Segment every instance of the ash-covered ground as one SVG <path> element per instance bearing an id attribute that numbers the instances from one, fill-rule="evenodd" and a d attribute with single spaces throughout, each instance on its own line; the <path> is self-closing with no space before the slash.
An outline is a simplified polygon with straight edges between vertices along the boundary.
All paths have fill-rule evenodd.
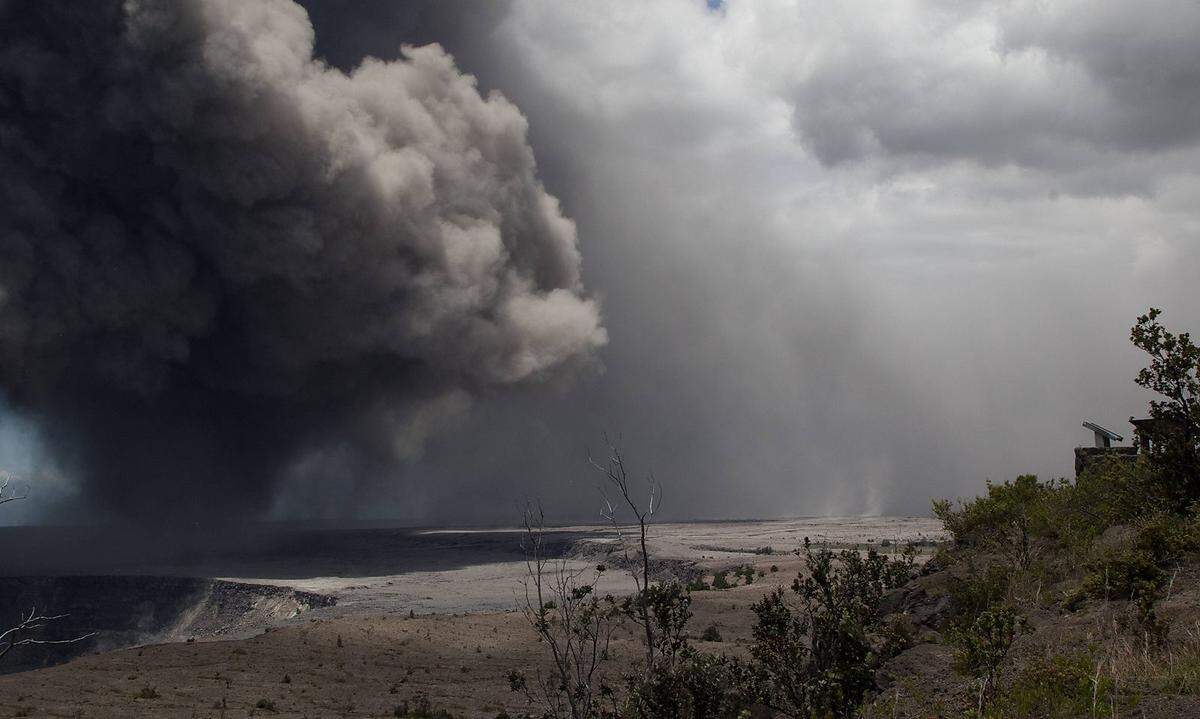
<path id="1" fill-rule="evenodd" d="M 522 529 L 432 529 L 413 532 L 403 547 L 394 546 L 394 536 L 383 530 L 358 535 L 355 546 L 364 553 L 359 562 L 347 561 L 342 572 L 297 572 L 293 577 L 255 572 L 253 566 L 223 576 L 243 582 L 263 582 L 336 597 L 335 613 L 366 612 L 468 613 L 505 610 L 514 607 L 527 573 L 521 548 Z M 786 554 L 802 545 L 805 536 L 817 543 L 844 546 L 887 543 L 891 546 L 940 540 L 944 534 L 939 520 L 909 517 L 851 517 L 732 522 L 695 522 L 654 525 L 651 529 L 650 552 L 664 576 L 670 574 L 685 578 L 692 574 L 741 565 L 757 554 Z M 634 535 L 627 529 L 619 532 L 608 526 L 580 525 L 553 529 L 546 538 L 557 554 L 581 570 L 602 562 L 618 569 Z M 599 590 L 619 594 L 635 591 L 629 573 L 609 570 L 601 580 Z M 357 571 L 366 566 L 384 569 L 377 572 Z M 363 562 L 369 555 L 378 556 L 379 562 Z"/>
<path id="2" fill-rule="evenodd" d="M 11 598 L 2 605 L 12 613 L 29 604 L 71 613 L 55 630 L 62 635 L 97 631 L 96 639 L 11 665 L 18 668 L 59 661 L 80 654 L 140 644 L 247 637 L 275 627 L 321 619 L 414 614 L 469 614 L 505 611 L 517 606 L 527 572 L 520 528 L 410 528 L 363 526 L 338 528 L 288 525 L 258 525 L 181 533 L 168 538 L 90 528 L 4 528 L 0 538 L 7 550 L 0 571 L 0 594 Z M 682 578 L 790 553 L 808 537 L 815 543 L 842 546 L 873 544 L 898 547 L 908 542 L 930 542 L 942 538 L 940 522 L 925 517 L 848 517 L 775 520 L 671 523 L 651 526 L 650 547 L 661 577 Z M 604 574 L 599 590 L 619 595 L 633 591 L 631 575 L 621 570 L 633 534 L 612 527 L 579 525 L 546 529 L 546 547 L 554 556 L 581 570 L 603 563 L 613 568 Z"/>
<path id="3" fill-rule="evenodd" d="M 333 528 L 261 525 L 181 538 L 80 529 L 0 528 L 0 540 L 9 550 L 0 561 L 0 607 L 13 611 L 33 600 L 44 608 L 65 607 L 72 617 L 52 628 L 63 636 L 96 630 L 95 639 L 48 654 L 19 656 L 0 680 L 0 716 L 213 717 L 256 715 L 268 701 L 279 717 L 391 715 L 400 703 L 424 697 L 455 716 L 478 719 L 530 711 L 509 689 L 508 672 L 546 669 L 544 655 L 517 604 L 526 570 L 519 529 L 421 529 L 386 527 Z M 760 573 L 755 583 L 695 594 L 689 631 L 697 638 L 705 627 L 717 627 L 725 643 L 696 639 L 699 647 L 742 654 L 751 638 L 751 603 L 803 571 L 803 560 L 790 553 L 806 536 L 818 543 L 846 546 L 872 543 L 887 550 L 911 541 L 928 542 L 941 538 L 940 524 L 928 518 L 850 518 L 660 524 L 651 528 L 651 549 L 659 575 L 693 576 L 745 565 Z M 601 590 L 620 594 L 633 588 L 622 561 L 622 537 L 609 526 L 577 526 L 548 529 L 547 547 L 574 568 L 609 564 Z M 627 632 L 615 637 L 612 656 L 617 663 L 636 660 L 637 637 Z"/>

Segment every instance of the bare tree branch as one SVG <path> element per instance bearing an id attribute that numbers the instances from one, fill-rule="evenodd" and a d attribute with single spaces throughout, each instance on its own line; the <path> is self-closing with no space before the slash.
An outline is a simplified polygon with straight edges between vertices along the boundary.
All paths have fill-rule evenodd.
<path id="1" fill-rule="evenodd" d="M 547 715 L 556 719 L 590 719 L 598 714 L 604 697 L 613 697 L 598 675 L 600 664 L 608 658 L 609 647 L 620 618 L 616 603 L 612 596 L 597 597 L 596 586 L 606 567 L 596 564 L 588 577 L 585 569 L 573 569 L 567 558 L 548 558 L 545 536 L 544 511 L 539 503 L 529 501 L 524 509 L 522 546 L 525 556 L 527 574 L 520 609 L 541 642 L 545 642 L 553 663 L 553 671 L 547 676 L 536 670 L 533 685 L 521 672 L 510 673 L 509 679 L 512 689 L 524 694 L 531 703 L 540 704 Z"/>
<path id="2" fill-rule="evenodd" d="M 15 477 L 8 472 L 0 470 L 0 504 L 6 503 L 23 499 L 28 496 L 28 492 L 27 487 L 23 494 L 16 494 L 12 491 L 10 491 L 10 487 Z"/>
<path id="3" fill-rule="evenodd" d="M 643 628 L 646 656 L 646 672 L 652 671 L 655 660 L 655 634 L 647 594 L 650 584 L 651 571 L 647 537 L 648 525 L 660 506 L 661 487 L 652 473 L 647 475 L 648 501 L 644 508 L 635 499 L 624 457 L 619 447 L 605 433 L 604 438 L 608 456 L 603 462 L 598 462 L 589 453 L 588 464 L 605 477 L 600 489 L 604 504 L 601 515 L 616 531 L 625 559 L 629 563 L 628 545 L 625 539 L 622 523 L 618 520 L 616 507 L 606 491 L 612 489 L 618 496 L 617 502 L 628 509 L 636 522 L 637 539 L 640 551 L 638 567 L 630 570 L 637 590 L 635 620 Z"/>
<path id="4" fill-rule="evenodd" d="M 20 622 L 16 625 L 0 632 L 0 661 L 15 647 L 26 645 L 57 645 L 78 643 L 95 635 L 95 631 L 69 639 L 51 640 L 27 635 L 40 631 L 50 623 L 68 616 L 67 614 L 47 615 L 37 613 L 36 607 L 32 607 L 26 614 L 22 614 Z M 14 476 L 8 472 L 0 470 L 0 504 L 23 499 L 29 495 L 27 490 L 21 494 L 16 494 L 10 491 Z"/>
<path id="5" fill-rule="evenodd" d="M 94 632 L 68 639 L 60 640 L 48 640 L 23 635 L 29 632 L 33 632 L 43 629 L 48 623 L 67 617 L 67 614 L 49 615 L 38 615 L 36 608 L 31 608 L 27 614 L 23 615 L 20 624 L 0 632 L 0 660 L 15 647 L 25 645 L 56 645 L 77 643 L 96 635 Z"/>

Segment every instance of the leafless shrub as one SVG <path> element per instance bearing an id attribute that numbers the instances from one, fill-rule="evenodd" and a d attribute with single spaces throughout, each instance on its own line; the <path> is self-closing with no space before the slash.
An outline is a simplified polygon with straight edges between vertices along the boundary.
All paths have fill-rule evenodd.
<path id="1" fill-rule="evenodd" d="M 551 656 L 553 668 L 548 676 L 538 669 L 532 678 L 514 670 L 509 676 L 510 687 L 544 709 L 546 716 L 556 719 L 590 719 L 603 713 L 606 706 L 615 711 L 615 696 L 599 675 L 600 664 L 607 659 L 612 636 L 621 619 L 618 603 L 611 595 L 599 597 L 595 586 L 607 567 L 601 564 L 587 570 L 572 567 L 568 559 L 547 557 L 544 512 L 539 504 L 531 503 L 525 507 L 523 522 L 523 548 L 526 557 L 527 573 L 521 607 L 523 614 Z"/>

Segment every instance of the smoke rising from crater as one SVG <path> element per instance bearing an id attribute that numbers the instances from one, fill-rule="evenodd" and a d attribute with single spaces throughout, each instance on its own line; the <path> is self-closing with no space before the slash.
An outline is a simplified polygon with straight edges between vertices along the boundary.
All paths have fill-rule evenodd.
<path id="1" fill-rule="evenodd" d="M 499 94 L 484 97 L 439 46 L 410 47 L 393 63 L 368 59 L 348 74 L 313 59 L 313 29 L 303 9 L 288 0 L 113 1 L 0 4 L 0 348 L 0 384 L 14 408 L 39 422 L 54 453 L 81 480 L 85 495 L 110 509 L 137 516 L 180 517 L 222 506 L 262 511 L 276 482 L 291 471 L 350 466 L 385 474 L 419 449 L 422 438 L 465 410 L 474 398 L 501 388 L 563 377 L 586 365 L 606 339 L 597 304 L 583 291 L 574 225 L 539 181 L 522 114 Z"/>

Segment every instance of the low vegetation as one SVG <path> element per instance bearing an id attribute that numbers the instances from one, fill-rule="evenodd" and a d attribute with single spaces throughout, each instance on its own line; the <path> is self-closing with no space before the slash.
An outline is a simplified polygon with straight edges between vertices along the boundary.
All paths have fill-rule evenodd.
<path id="1" fill-rule="evenodd" d="M 435 707 L 425 693 L 417 693 L 412 701 L 406 700 L 397 705 L 393 711 L 393 716 L 408 719 L 453 719 L 453 715 L 444 709 Z"/>
<path id="2" fill-rule="evenodd" d="M 762 574 L 749 564 L 715 574 L 711 583 L 649 582 L 651 561 L 643 539 L 657 493 L 651 488 L 649 506 L 644 510 L 633 501 L 622 456 L 612 447 L 612 457 L 603 470 L 633 514 L 638 545 L 630 554 L 638 592 L 624 599 L 596 596 L 595 587 L 603 567 L 588 575 L 570 571 L 566 562 L 545 559 L 541 511 L 535 505 L 526 512 L 526 547 L 529 575 L 523 607 L 527 619 L 549 654 L 555 670 L 549 674 L 513 672 L 509 675 L 510 688 L 521 694 L 546 717 L 565 719 L 632 717 L 639 719 L 741 717 L 746 712 L 766 709 L 788 717 L 852 717 L 872 686 L 874 669 L 904 646 L 903 633 L 879 621 L 879 606 L 886 594 L 907 582 L 915 571 L 916 548 L 909 547 L 895 560 L 870 549 L 833 551 L 806 543 L 798 551 L 808 571 L 796 577 L 789 590 L 775 590 L 751 607 L 756 617 L 753 646 L 747 659 L 703 651 L 692 645 L 687 634 L 692 592 L 752 584 Z M 615 676 L 603 669 L 614 632 L 625 623 L 633 624 L 643 644 L 644 659 L 632 669 Z M 722 642 L 719 630 L 711 625 L 699 637 L 703 642 Z"/>
<path id="3" fill-rule="evenodd" d="M 160 694 L 153 686 L 145 685 L 141 689 L 136 696 L 137 699 L 147 700 L 151 700 L 160 698 Z"/>
<path id="4" fill-rule="evenodd" d="M 255 704 L 255 708 L 260 710 L 273 712 L 276 711 L 275 703 L 272 699 L 266 698 L 260 698 Z"/>
<path id="5" fill-rule="evenodd" d="M 1139 426 L 1137 439 L 1143 448 L 1136 458 L 1111 456 L 1087 466 L 1075 480 L 1041 481 L 1030 474 L 1005 483 L 988 484 L 984 495 L 968 501 L 935 500 L 933 509 L 952 537 L 953 547 L 943 552 L 937 564 L 967 566 L 947 583 L 955 608 L 945 633 L 956 649 L 956 668 L 979 686 L 974 712 L 980 716 L 1115 716 L 1153 696 L 1197 694 L 1194 673 L 1199 657 L 1194 626 L 1174 626 L 1163 616 L 1163 604 L 1169 600 L 1181 571 L 1200 567 L 1200 485 L 1196 481 L 1200 444 L 1196 421 L 1200 414 L 1200 353 L 1186 334 L 1174 335 L 1158 323 L 1159 311 L 1153 310 L 1139 318 L 1131 333 L 1132 342 L 1150 356 L 1150 366 L 1138 373 L 1137 384 L 1158 392 L 1161 398 L 1150 403 L 1151 423 Z M 1093 617 L 1096 623 L 1074 647 L 1034 646 L 1031 655 L 1017 659 L 1009 654 L 1028 617 L 1036 614 L 1047 628 L 1068 624 L 1075 614 Z M 1061 631 L 1060 646 L 1072 637 Z"/>

